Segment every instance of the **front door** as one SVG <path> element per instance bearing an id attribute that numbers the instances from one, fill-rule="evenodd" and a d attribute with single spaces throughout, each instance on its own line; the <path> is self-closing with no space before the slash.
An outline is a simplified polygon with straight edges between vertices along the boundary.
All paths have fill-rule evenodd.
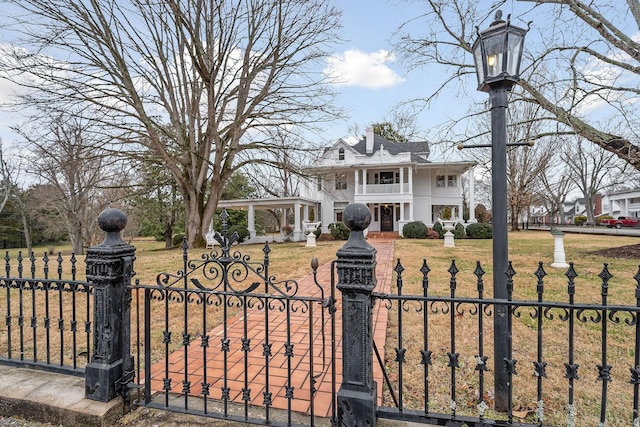
<path id="1" fill-rule="evenodd" d="M 388 205 L 384 205 L 381 209 L 381 226 L 380 230 L 384 232 L 385 231 L 393 231 L 393 206 Z"/>

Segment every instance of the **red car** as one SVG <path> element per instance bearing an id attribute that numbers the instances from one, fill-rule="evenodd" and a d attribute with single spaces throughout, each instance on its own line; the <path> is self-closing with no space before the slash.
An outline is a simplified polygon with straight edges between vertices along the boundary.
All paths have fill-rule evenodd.
<path id="1" fill-rule="evenodd" d="M 631 217 L 627 216 L 620 216 L 616 219 L 604 219 L 600 221 L 600 225 L 605 225 L 609 228 L 615 227 L 616 228 L 629 227 L 633 227 L 640 226 L 640 218 Z"/>

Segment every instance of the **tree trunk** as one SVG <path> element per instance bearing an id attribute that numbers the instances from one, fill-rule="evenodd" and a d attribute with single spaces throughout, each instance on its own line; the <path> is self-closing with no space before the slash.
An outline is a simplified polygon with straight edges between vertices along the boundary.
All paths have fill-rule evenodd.
<path id="1" fill-rule="evenodd" d="M 24 209 L 21 209 L 21 217 L 23 228 L 23 233 L 27 250 L 27 253 L 31 254 L 32 252 L 32 242 L 30 234 L 30 232 L 26 215 Z"/>
<path id="2" fill-rule="evenodd" d="M 165 249 L 169 249 L 173 247 L 173 227 L 171 226 L 167 226 L 164 233 L 163 234 L 165 241 Z"/>
<path id="3" fill-rule="evenodd" d="M 72 231 L 69 237 L 71 241 L 74 255 L 84 255 L 84 247 L 83 243 L 84 243 L 83 239 L 82 226 L 81 224 L 75 223 Z"/>

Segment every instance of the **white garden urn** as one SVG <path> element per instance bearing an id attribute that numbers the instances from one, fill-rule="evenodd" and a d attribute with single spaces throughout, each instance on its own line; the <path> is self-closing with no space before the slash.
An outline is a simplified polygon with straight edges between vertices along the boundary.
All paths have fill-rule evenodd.
<path id="1" fill-rule="evenodd" d="M 315 247 L 317 246 L 316 241 L 316 237 L 315 232 L 320 222 L 308 222 L 310 223 L 305 223 L 303 224 L 306 235 L 307 240 L 306 241 L 306 247 Z"/>
<path id="2" fill-rule="evenodd" d="M 444 235 L 444 247 L 455 247 L 455 241 L 454 243 L 455 238 L 453 232 L 452 234 L 452 230 L 454 230 L 455 226 L 455 221 L 453 220 L 441 220 L 442 224 L 443 222 L 443 227 L 446 231 Z"/>

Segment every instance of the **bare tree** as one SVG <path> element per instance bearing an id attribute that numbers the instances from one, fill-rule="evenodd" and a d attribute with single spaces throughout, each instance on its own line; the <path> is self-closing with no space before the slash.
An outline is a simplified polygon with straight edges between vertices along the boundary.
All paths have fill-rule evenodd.
<path id="1" fill-rule="evenodd" d="M 587 146 L 582 140 L 578 140 L 575 144 L 566 144 L 563 159 L 566 166 L 569 171 L 569 176 L 571 180 L 580 190 L 584 197 L 588 224 L 595 224 L 595 218 L 594 211 L 596 195 L 601 191 L 618 184 L 611 179 L 616 175 L 608 172 L 617 168 L 618 164 L 617 159 L 614 155 L 598 147 L 592 146 Z"/>
<path id="2" fill-rule="evenodd" d="M 5 0 L 25 11 L 26 15 L 16 17 L 15 29 L 24 33 L 37 54 L 16 48 L 1 67 L 14 81 L 34 90 L 21 101 L 36 103 L 88 104 L 106 115 L 104 120 L 130 134 L 129 141 L 134 141 L 128 151 L 139 149 L 161 160 L 173 176 L 185 202 L 189 243 L 203 245 L 204 238 L 224 185 L 233 173 L 248 162 L 261 162 L 260 156 L 247 155 L 239 162 L 237 155 L 242 152 L 259 152 L 272 144 L 264 129 L 292 126 L 311 127 L 336 116 L 322 75 L 315 63 L 325 57 L 325 49 L 336 41 L 340 12 L 325 1 L 277 0 L 273 1 L 249 0 L 200 1 L 196 0 L 149 2 L 134 0 L 83 1 L 79 0 Z"/>
<path id="3" fill-rule="evenodd" d="M 458 92 L 475 90 L 475 73 L 471 52 L 472 43 L 476 36 L 477 27 L 487 27 L 497 9 L 503 6 L 512 13 L 511 19 L 516 25 L 526 26 L 529 21 L 534 20 L 531 37 L 527 37 L 520 85 L 513 97 L 512 103 L 525 103 L 539 105 L 547 113 L 537 119 L 549 127 L 538 136 L 561 134 L 576 134 L 623 159 L 640 171 L 640 138 L 636 125 L 640 120 L 640 112 L 636 107 L 640 92 L 637 82 L 640 75 L 640 45 L 634 35 L 640 25 L 640 8 L 637 1 L 600 2 L 547 0 L 526 0 L 509 4 L 504 0 L 493 2 L 484 2 L 477 0 L 423 0 L 419 9 L 427 11 L 404 25 L 397 33 L 397 48 L 405 60 L 414 68 L 437 65 L 448 71 L 436 91 L 425 96 L 421 101 L 428 104 L 441 94 L 447 86 L 458 85 Z M 605 119 L 597 122 L 587 113 L 597 108 Z M 467 139 L 475 136 L 462 132 L 457 137 Z"/>
<path id="4" fill-rule="evenodd" d="M 114 157 L 108 156 L 105 149 L 110 141 L 104 141 L 104 135 L 101 129 L 93 129 L 95 122 L 84 119 L 78 115 L 64 116 L 60 115 L 30 128 L 18 128 L 14 129 L 28 142 L 30 150 L 28 156 L 29 171 L 51 187 L 40 207 L 56 215 L 58 226 L 62 226 L 67 232 L 75 254 L 84 254 L 84 245 L 91 241 L 91 227 L 100 211 L 113 200 L 105 200 L 100 193 L 105 189 L 121 186 L 127 177 L 126 170 Z"/>
<path id="5" fill-rule="evenodd" d="M 524 212 L 528 210 L 538 196 L 538 189 L 541 178 L 550 166 L 556 154 L 558 143 L 548 137 L 540 138 L 542 124 L 539 120 L 541 107 L 531 104 L 524 104 L 519 108 L 509 108 L 507 134 L 508 141 L 526 145 L 515 145 L 507 147 L 506 161 L 507 197 L 512 231 L 517 231 Z M 491 172 L 491 150 L 486 148 L 477 149 L 473 148 L 469 150 L 475 159 L 479 161 L 480 168 L 484 168 L 485 175 L 489 176 Z M 476 125 L 476 134 L 488 138 L 490 134 L 487 121 L 481 121 L 478 116 L 474 121 Z M 478 191 L 482 191 L 482 186 L 475 186 Z"/>
<path id="6" fill-rule="evenodd" d="M 564 208 L 564 204 L 568 196 L 572 189 L 572 181 L 566 165 L 561 156 L 556 156 L 553 163 L 540 175 L 540 186 L 538 190 L 538 198 L 542 200 L 546 207 L 550 218 L 557 213 L 561 224 L 566 223 Z"/>
<path id="7" fill-rule="evenodd" d="M 2 145 L 2 141 L 0 138 L 0 212 L 2 212 L 10 196 L 12 187 L 11 176 L 11 171 L 7 163 L 4 158 L 4 151 Z"/>

